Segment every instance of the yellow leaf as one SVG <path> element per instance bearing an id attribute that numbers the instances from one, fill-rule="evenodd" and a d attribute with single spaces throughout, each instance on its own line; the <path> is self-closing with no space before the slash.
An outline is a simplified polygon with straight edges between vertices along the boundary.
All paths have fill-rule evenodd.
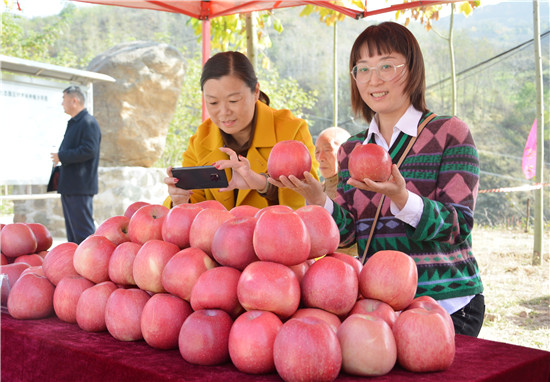
<path id="1" fill-rule="evenodd" d="M 472 8 L 469 2 L 464 2 L 460 4 L 459 9 L 460 12 L 465 14 L 467 17 L 472 12 Z"/>

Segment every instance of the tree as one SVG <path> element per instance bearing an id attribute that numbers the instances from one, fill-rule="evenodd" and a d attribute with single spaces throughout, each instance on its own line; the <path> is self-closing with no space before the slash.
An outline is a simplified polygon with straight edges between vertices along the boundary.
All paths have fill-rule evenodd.
<path id="1" fill-rule="evenodd" d="M 458 102 L 457 97 L 457 87 L 454 50 L 453 41 L 453 31 L 455 7 L 457 7 L 462 14 L 463 12 L 466 16 L 470 15 L 474 8 L 480 5 L 480 0 L 475 1 L 466 1 L 458 4 L 450 3 L 451 11 L 449 29 L 447 37 L 433 29 L 438 35 L 448 41 L 450 64 L 452 97 L 451 95 L 452 105 L 452 115 L 456 115 Z M 411 18 L 420 22 L 428 30 L 432 30 L 432 20 L 438 20 L 440 11 L 443 7 L 443 5 L 436 5 L 397 11 L 396 14 L 396 19 L 402 15 L 406 17 L 404 25 L 406 26 L 410 23 Z"/>
<path id="2" fill-rule="evenodd" d="M 63 36 L 72 20 L 72 13 L 68 12 L 63 13 L 51 23 L 44 26 L 44 28 L 39 32 L 23 27 L 23 21 L 21 17 L 8 12 L 2 12 L 1 45 L 1 50 L 2 54 L 31 60 L 66 66 L 77 66 L 79 61 L 76 55 L 72 52 L 68 50 L 59 51 L 52 55 L 51 49 L 55 42 Z"/>

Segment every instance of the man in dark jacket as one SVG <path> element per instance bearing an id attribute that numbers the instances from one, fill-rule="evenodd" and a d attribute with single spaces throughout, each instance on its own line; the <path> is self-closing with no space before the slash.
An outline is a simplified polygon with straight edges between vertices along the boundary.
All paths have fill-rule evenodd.
<path id="1" fill-rule="evenodd" d="M 81 89 L 76 86 L 71 86 L 63 91 L 63 100 L 62 105 L 65 112 L 72 117 L 68 122 L 64 137 L 58 152 L 51 155 L 54 166 L 61 162 L 60 174 L 57 191 L 61 194 L 61 198 L 68 241 L 79 244 L 87 237 L 95 232 L 95 226 L 93 218 L 93 195 L 98 194 L 98 169 L 101 135 L 100 128 L 95 118 L 85 108 L 85 98 Z"/>

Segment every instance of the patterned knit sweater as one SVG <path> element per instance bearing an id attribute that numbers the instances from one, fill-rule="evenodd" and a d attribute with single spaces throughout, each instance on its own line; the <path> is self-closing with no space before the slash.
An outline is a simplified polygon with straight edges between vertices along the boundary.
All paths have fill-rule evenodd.
<path id="1" fill-rule="evenodd" d="M 405 179 L 408 190 L 422 197 L 424 206 L 421 218 L 416 229 L 391 215 L 389 198 L 385 198 L 367 256 L 367 258 L 379 250 L 398 250 L 410 255 L 416 263 L 418 271 L 417 296 L 428 295 L 437 300 L 477 294 L 482 292 L 483 288 L 477 263 L 473 255 L 471 234 L 474 222 L 473 215 L 479 182 L 479 163 L 476 147 L 467 125 L 456 117 L 438 116 L 428 123 L 417 139 L 400 167 L 400 171 Z M 355 146 L 363 143 L 367 136 L 367 130 L 352 137 L 340 147 L 338 155 L 339 169 L 338 195 L 334 202 L 333 216 L 340 230 L 342 247 L 357 243 L 360 258 L 363 253 L 381 194 L 360 190 L 346 184 L 349 177 L 348 163 L 349 155 Z M 397 162 L 410 136 L 401 133 L 389 151 L 393 161 Z M 426 113 L 421 119 L 425 119 L 430 113 Z"/>

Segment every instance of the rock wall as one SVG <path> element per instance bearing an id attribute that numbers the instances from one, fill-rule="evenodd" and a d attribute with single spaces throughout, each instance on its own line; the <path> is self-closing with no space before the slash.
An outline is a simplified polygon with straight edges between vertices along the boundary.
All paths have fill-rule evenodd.
<path id="1" fill-rule="evenodd" d="M 184 77 L 184 66 L 183 57 L 179 51 L 170 45 L 139 41 L 120 44 L 97 56 L 89 64 L 87 70 L 106 74 L 116 79 L 116 83 L 98 83 L 94 85 L 94 115 L 98 121 L 102 132 L 100 166 L 134 166 L 151 167 L 160 157 L 164 148 L 169 125 L 174 114 Z"/>
<path id="2" fill-rule="evenodd" d="M 110 217 L 124 214 L 125 209 L 132 203 L 136 201 L 143 201 L 155 204 L 162 204 L 167 195 L 167 188 L 163 181 L 165 174 L 164 169 L 135 167 L 99 167 L 99 193 L 94 198 L 94 218 L 97 226 Z M 60 198 L 44 199 L 20 201 L 14 201 L 14 222 L 40 223 L 46 226 L 54 237 L 66 237 L 64 218 Z M 46 193 L 46 186 L 32 186 L 32 194 Z M 28 191 L 26 186 L 16 186 L 13 194 L 24 194 Z"/>

